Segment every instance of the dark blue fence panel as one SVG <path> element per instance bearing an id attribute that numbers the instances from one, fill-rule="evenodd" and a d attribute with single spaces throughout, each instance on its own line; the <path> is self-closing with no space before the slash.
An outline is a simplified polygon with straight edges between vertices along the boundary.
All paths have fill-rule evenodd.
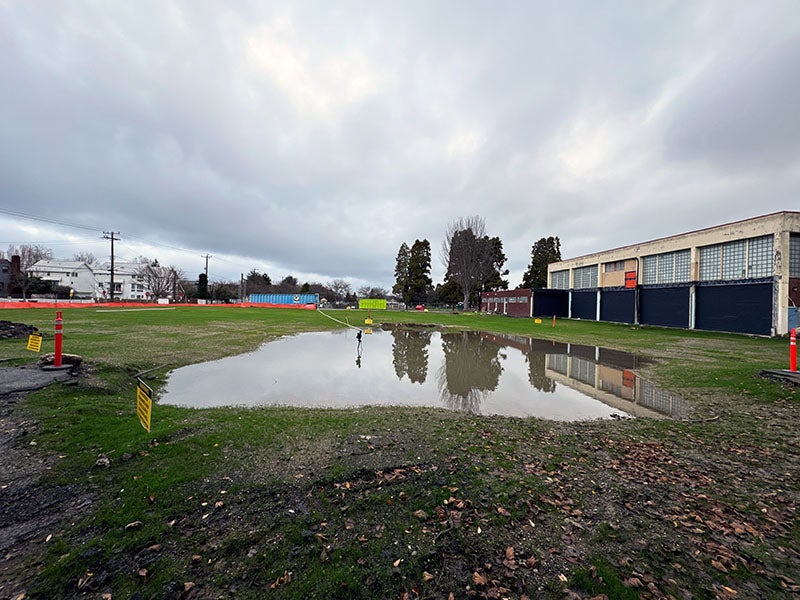
<path id="1" fill-rule="evenodd" d="M 615 290 L 603 289 L 601 293 L 601 300 L 600 317 L 601 321 L 607 321 L 621 323 L 633 323 L 635 320 L 635 303 L 636 295 L 634 289 L 625 289 Z"/>
<path id="2" fill-rule="evenodd" d="M 572 313 L 570 317 L 591 320 L 596 320 L 597 314 L 597 293 L 595 289 L 590 291 L 572 291 Z"/>
<path id="3" fill-rule="evenodd" d="M 535 289 L 533 292 L 533 315 L 539 317 L 551 316 L 564 317 L 568 317 L 569 293 L 567 290 L 555 289 Z"/>
<path id="4" fill-rule="evenodd" d="M 640 308 L 639 322 L 642 324 L 684 328 L 689 328 L 689 286 L 676 286 L 674 287 L 642 287 L 639 291 L 640 296 L 639 300 Z"/>
<path id="5" fill-rule="evenodd" d="M 763 281 L 718 285 L 710 284 L 698 284 L 696 292 L 696 311 L 695 328 L 705 330 L 770 335 L 772 327 L 772 313 L 773 285 L 771 280 Z"/>

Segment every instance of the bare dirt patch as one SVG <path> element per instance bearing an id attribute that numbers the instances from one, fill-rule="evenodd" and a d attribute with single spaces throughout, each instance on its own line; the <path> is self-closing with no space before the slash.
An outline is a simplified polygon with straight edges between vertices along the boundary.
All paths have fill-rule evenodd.
<path id="1" fill-rule="evenodd" d="M 0 369 L 0 598 L 16 598 L 34 583 L 43 565 L 39 561 L 42 554 L 42 546 L 48 542 L 48 537 L 58 531 L 62 523 L 91 507 L 92 498 L 73 485 L 44 485 L 42 478 L 59 460 L 58 455 L 44 453 L 33 439 L 39 427 L 37 423 L 25 417 L 19 406 L 25 401 L 25 390 L 37 389 L 56 381 L 67 379 L 71 376 L 64 372 L 42 372 L 34 367 Z"/>

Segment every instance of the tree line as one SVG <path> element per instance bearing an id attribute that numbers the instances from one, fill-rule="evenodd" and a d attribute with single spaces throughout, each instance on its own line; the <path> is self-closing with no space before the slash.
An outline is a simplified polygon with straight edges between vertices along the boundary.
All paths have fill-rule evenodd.
<path id="1" fill-rule="evenodd" d="M 404 241 L 398 250 L 394 272 L 395 280 L 391 292 L 408 305 L 432 304 L 469 307 L 478 305 L 481 292 L 509 289 L 508 271 L 501 238 L 487 234 L 485 220 L 478 215 L 456 219 L 448 225 L 440 250 L 440 258 L 446 270 L 443 282 L 434 285 L 431 276 L 431 244 L 427 239 L 415 240 L 410 246 Z M 196 281 L 189 281 L 183 271 L 177 267 L 161 265 L 158 260 L 141 256 L 133 262 L 138 263 L 137 274 L 153 298 L 171 297 L 175 300 L 207 299 L 224 302 L 258 293 L 315 293 L 332 304 L 356 302 L 358 298 L 388 298 L 390 292 L 377 286 L 363 286 L 355 290 L 345 279 L 335 279 L 328 283 L 314 282 L 301 283 L 291 274 L 274 283 L 269 275 L 254 268 L 238 282 L 209 282 L 206 273 L 201 273 Z M 41 260 L 53 260 L 53 251 L 37 244 L 9 248 L 7 256 L 20 256 L 20 271 L 14 274 L 11 291 L 24 297 L 28 294 L 52 295 L 60 298 L 69 297 L 69 289 L 29 274 L 30 266 Z M 524 288 L 543 288 L 547 286 L 547 265 L 561 259 L 560 239 L 550 236 L 536 241 L 531 248 L 531 259 L 520 286 Z M 74 254 L 71 260 L 92 265 L 96 258 L 91 254 L 82 252 Z"/>
<path id="2" fill-rule="evenodd" d="M 315 293 L 330 303 L 355 303 L 358 298 L 387 298 L 388 290 L 374 286 L 364 286 L 354 289 L 349 282 L 343 279 L 335 279 L 328 283 L 312 282 L 300 283 L 296 277 L 289 275 L 274 284 L 269 275 L 254 268 L 239 281 L 222 281 L 210 282 L 205 273 L 200 273 L 197 280 L 189 280 L 183 270 L 173 265 L 163 265 L 156 259 L 140 256 L 133 261 L 138 280 L 147 290 L 151 299 L 171 297 L 176 301 L 189 301 L 199 299 L 226 302 L 255 293 L 280 293 L 284 294 Z M 41 245 L 10 246 L 5 254 L 0 251 L 0 258 L 19 257 L 19 269 L 11 274 L 10 290 L 3 290 L 11 295 L 26 298 L 32 295 L 46 296 L 64 299 L 70 297 L 70 288 L 42 278 L 30 272 L 31 267 L 38 262 L 55 260 L 53 250 Z M 96 265 L 96 258 L 92 253 L 77 252 L 69 260 L 86 264 L 91 267 Z"/>
<path id="3" fill-rule="evenodd" d="M 462 305 L 465 309 L 478 304 L 481 292 L 507 290 L 510 282 L 505 278 L 510 272 L 504 268 L 506 260 L 501 239 L 496 236 L 490 237 L 486 232 L 485 220 L 478 215 L 456 219 L 448 225 L 439 255 L 446 270 L 443 282 L 434 287 L 430 277 L 431 265 L 430 243 L 426 240 L 416 240 L 410 248 L 404 241 L 401 245 L 396 260 L 394 293 L 402 298 L 407 305 L 430 304 Z M 531 250 L 531 261 L 525 273 L 520 288 L 542 288 L 547 286 L 547 264 L 561 260 L 559 237 L 549 236 L 534 243 Z"/>

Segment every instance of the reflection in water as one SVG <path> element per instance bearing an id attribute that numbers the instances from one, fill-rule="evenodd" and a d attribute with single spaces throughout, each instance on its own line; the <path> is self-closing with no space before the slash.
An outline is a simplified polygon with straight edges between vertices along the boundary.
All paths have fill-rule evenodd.
<path id="1" fill-rule="evenodd" d="M 474 413 L 540 417 L 563 420 L 606 418 L 619 411 L 638 416 L 684 416 L 688 411 L 683 400 L 639 378 L 635 372 L 644 362 L 631 354 L 594 347 L 539 340 L 524 337 L 472 332 L 448 332 L 399 326 L 384 326 L 391 332 L 376 330 L 362 340 L 361 332 L 309 333 L 283 338 L 264 345 L 256 352 L 178 369 L 171 374 L 159 402 L 198 407 L 223 406 L 234 404 L 345 407 L 369 405 L 440 406 Z M 352 343 L 356 345 L 355 367 L 353 364 Z M 428 370 L 434 370 L 436 377 L 428 378 Z"/>
<path id="2" fill-rule="evenodd" d="M 487 394 L 497 388 L 500 376 L 503 370 L 498 354 L 501 347 L 485 339 L 478 332 L 445 333 L 441 334 L 444 360 L 438 371 L 439 390 L 444 403 L 448 408 L 476 413 L 480 413 L 480 407 Z"/>
<path id="3" fill-rule="evenodd" d="M 422 383 L 426 382 L 429 359 L 428 348 L 430 344 L 432 331 L 408 328 L 396 328 L 392 329 L 393 342 L 392 349 L 394 369 L 398 379 L 402 380 L 406 375 L 411 383 Z"/>

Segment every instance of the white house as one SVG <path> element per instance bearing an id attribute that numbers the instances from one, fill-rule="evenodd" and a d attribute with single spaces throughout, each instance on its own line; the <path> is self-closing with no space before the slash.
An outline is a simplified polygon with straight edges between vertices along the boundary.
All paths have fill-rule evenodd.
<path id="1" fill-rule="evenodd" d="M 114 261 L 114 298 L 122 300 L 147 300 L 151 294 L 143 279 L 137 272 L 143 265 L 139 263 Z M 109 298 L 111 287 L 111 266 L 109 261 L 96 267 L 95 274 L 98 290 L 98 298 Z"/>
<path id="2" fill-rule="evenodd" d="M 73 290 L 74 297 L 91 298 L 96 297 L 97 286 L 93 267 L 84 262 L 74 261 L 41 260 L 30 267 L 28 273 L 43 280 L 52 282 L 56 285 L 67 287 Z"/>
<path id="3" fill-rule="evenodd" d="M 74 290 L 74 298 L 110 299 L 111 294 L 111 263 L 95 264 L 88 264 L 84 262 L 47 260 L 36 262 L 28 270 L 29 274 Z M 150 295 L 143 278 L 136 273 L 142 265 L 138 263 L 122 262 L 114 261 L 114 298 L 120 300 L 146 300 Z"/>

